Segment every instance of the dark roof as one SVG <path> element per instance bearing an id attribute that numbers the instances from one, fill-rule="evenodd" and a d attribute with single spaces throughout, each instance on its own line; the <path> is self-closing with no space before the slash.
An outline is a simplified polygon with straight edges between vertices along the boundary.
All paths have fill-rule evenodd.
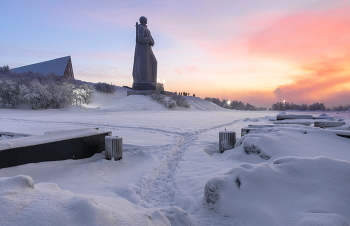
<path id="1" fill-rule="evenodd" d="M 64 76 L 67 66 L 69 63 L 71 66 L 71 57 L 69 56 L 65 56 L 67 57 L 63 57 L 43 62 L 33 64 L 16 68 L 11 69 L 10 71 L 12 72 L 16 72 L 18 73 L 31 71 L 35 73 L 38 72 L 44 74 L 42 75 L 47 75 L 51 73 L 53 73 L 60 76 Z"/>

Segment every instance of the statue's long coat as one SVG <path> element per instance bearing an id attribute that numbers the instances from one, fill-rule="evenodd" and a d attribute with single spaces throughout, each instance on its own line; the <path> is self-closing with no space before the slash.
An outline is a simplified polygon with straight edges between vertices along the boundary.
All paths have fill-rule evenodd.
<path id="1" fill-rule="evenodd" d="M 157 61 L 154 55 L 151 47 L 154 45 L 154 41 L 149 30 L 146 25 L 139 24 L 137 27 L 136 43 L 134 61 L 133 69 L 133 73 L 134 83 L 141 82 L 157 82 Z"/>

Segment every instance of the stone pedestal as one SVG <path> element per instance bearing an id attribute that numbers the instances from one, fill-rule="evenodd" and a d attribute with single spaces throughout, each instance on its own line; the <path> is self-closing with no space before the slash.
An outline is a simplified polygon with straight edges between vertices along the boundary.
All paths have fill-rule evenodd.
<path id="1" fill-rule="evenodd" d="M 163 84 L 159 83 L 151 82 L 134 82 L 132 86 L 133 89 L 140 90 L 151 90 L 164 91 L 164 87 Z"/>
<path id="2" fill-rule="evenodd" d="M 138 90 L 134 91 L 127 91 L 127 96 L 134 95 L 140 95 L 149 96 L 153 94 L 158 94 L 158 93 L 168 96 L 174 95 L 174 93 L 166 91 L 149 90 Z"/>

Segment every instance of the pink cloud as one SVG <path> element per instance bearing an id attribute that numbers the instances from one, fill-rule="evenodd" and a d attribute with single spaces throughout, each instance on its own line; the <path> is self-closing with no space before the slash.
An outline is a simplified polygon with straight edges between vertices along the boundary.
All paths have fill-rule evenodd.
<path id="1" fill-rule="evenodd" d="M 261 31 L 256 33 L 250 37 L 250 53 L 257 56 L 267 57 L 278 60 L 283 60 L 289 62 L 297 69 L 304 72 L 291 77 L 292 82 L 287 84 L 280 85 L 274 92 L 278 101 L 285 99 L 295 102 L 305 102 L 322 101 L 327 100 L 328 104 L 337 103 L 349 104 L 350 80 L 350 7 L 345 7 L 331 10 L 300 12 L 275 21 L 271 26 Z"/>
<path id="2" fill-rule="evenodd" d="M 279 57 L 300 62 L 310 61 L 324 57 L 328 58 L 334 55 L 341 55 L 349 52 L 350 46 L 350 7 L 345 7 L 331 10 L 315 11 L 300 12 L 281 19 L 277 19 L 270 27 L 254 34 L 250 39 L 250 49 L 253 54 L 261 54 L 268 55 L 272 57 Z"/>
<path id="3" fill-rule="evenodd" d="M 181 67 L 176 67 L 174 70 L 175 73 L 177 74 L 181 74 L 185 73 L 186 74 L 190 74 L 200 72 L 200 70 L 195 66 L 185 66 Z"/>

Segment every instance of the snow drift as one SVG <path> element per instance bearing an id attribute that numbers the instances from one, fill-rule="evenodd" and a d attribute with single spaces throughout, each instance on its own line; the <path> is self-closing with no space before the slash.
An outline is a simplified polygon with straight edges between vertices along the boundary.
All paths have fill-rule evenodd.
<path id="1" fill-rule="evenodd" d="M 221 175 L 213 177 L 207 182 L 204 192 L 204 201 L 207 206 L 224 215 L 233 217 L 242 225 L 264 225 L 268 226 L 279 225 L 299 225 L 308 226 L 312 225 L 325 226 L 333 225 L 346 226 L 350 220 L 350 162 L 338 160 L 326 157 L 309 158 L 287 157 L 277 158 L 272 164 L 265 163 L 256 165 L 244 163 Z"/>
<path id="2" fill-rule="evenodd" d="M 350 156 L 348 155 L 350 140 L 348 139 L 337 136 L 333 131 L 299 125 L 278 125 L 271 127 L 263 127 L 253 130 L 246 135 L 238 139 L 234 148 L 225 152 L 229 159 L 240 160 L 244 162 L 254 163 L 271 162 L 275 159 L 281 157 L 288 156 L 309 157 L 326 156 L 337 159 L 345 159 L 350 161 Z"/>
<path id="3" fill-rule="evenodd" d="M 173 207 L 158 210 L 146 209 L 131 203 L 122 198 L 91 196 L 75 194 L 66 190 L 61 190 L 57 184 L 53 183 L 39 183 L 34 185 L 33 179 L 29 176 L 23 175 L 12 177 L 4 177 L 0 178 L 0 221 L 2 226 L 13 225 L 71 225 L 98 226 L 123 225 L 152 225 L 156 226 L 167 225 L 193 225 L 192 221 L 188 217 L 187 213 L 179 208 Z"/>

